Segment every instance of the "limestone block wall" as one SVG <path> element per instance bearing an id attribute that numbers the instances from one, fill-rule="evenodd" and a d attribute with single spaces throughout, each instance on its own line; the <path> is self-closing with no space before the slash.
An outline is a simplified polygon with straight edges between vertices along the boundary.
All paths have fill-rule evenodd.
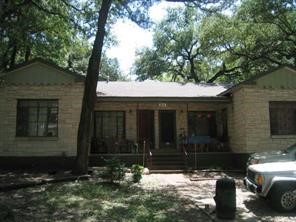
<path id="1" fill-rule="evenodd" d="M 232 97 L 232 103 L 228 105 L 227 109 L 228 117 L 228 123 L 229 141 L 230 147 L 233 152 L 245 152 L 246 146 L 246 140 L 245 133 L 246 135 L 245 129 L 246 121 L 245 102 L 245 92 L 243 88 L 235 92 Z"/>
<path id="2" fill-rule="evenodd" d="M 20 85 L 0 86 L 0 156 L 60 156 L 64 155 L 68 156 L 72 156 L 76 155 L 76 141 L 81 109 L 83 90 L 83 82 L 66 85 Z M 58 137 L 16 137 L 17 99 L 58 99 Z"/>
<path id="3" fill-rule="evenodd" d="M 283 149 L 296 142 L 296 135 L 271 135 L 270 130 L 269 103 L 271 101 L 296 101 L 296 91 L 293 89 L 268 89 L 260 88 L 255 85 L 251 86 L 244 86 L 233 93 L 232 103 L 228 108 L 230 118 L 229 119 L 230 144 L 233 151 L 238 152 L 248 153 L 272 150 L 278 150 Z"/>
<path id="4" fill-rule="evenodd" d="M 269 101 L 296 101 L 296 89 L 267 89 L 252 87 L 247 87 L 245 90 L 245 95 L 246 113 L 248 114 L 246 117 L 246 150 L 249 152 L 259 151 L 276 150 L 283 149 L 290 145 L 296 142 L 296 135 L 271 135 L 270 130 Z"/>

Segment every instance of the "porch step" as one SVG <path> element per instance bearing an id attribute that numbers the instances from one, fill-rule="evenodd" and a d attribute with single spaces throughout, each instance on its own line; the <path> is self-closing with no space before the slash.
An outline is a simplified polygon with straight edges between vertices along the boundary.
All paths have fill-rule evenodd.
<path id="1" fill-rule="evenodd" d="M 152 151 L 152 166 L 150 166 L 150 170 L 171 171 L 173 171 L 178 170 L 183 171 L 186 169 L 184 159 L 182 153 L 178 152 L 171 153 L 173 152 L 167 153 L 153 153 Z"/>

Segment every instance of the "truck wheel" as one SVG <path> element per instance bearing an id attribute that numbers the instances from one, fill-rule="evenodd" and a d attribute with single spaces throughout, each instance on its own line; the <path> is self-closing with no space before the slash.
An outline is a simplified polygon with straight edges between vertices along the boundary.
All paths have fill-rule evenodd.
<path id="1" fill-rule="evenodd" d="M 275 184 L 272 189 L 271 191 L 270 200 L 271 198 L 271 203 L 275 209 L 281 212 L 289 212 L 295 209 L 296 205 L 296 188 L 294 184 Z"/>

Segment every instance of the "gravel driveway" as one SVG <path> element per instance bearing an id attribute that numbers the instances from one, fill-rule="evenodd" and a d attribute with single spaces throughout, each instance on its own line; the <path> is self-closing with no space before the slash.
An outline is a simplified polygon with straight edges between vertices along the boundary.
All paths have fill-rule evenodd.
<path id="1" fill-rule="evenodd" d="M 152 174 L 144 176 L 141 185 L 146 189 L 155 189 L 174 190 L 184 197 L 194 201 L 199 207 L 204 208 L 207 203 L 210 207 L 208 212 L 215 221 L 226 221 L 217 219 L 215 213 L 213 212 L 215 208 L 215 203 L 213 199 L 215 195 L 215 190 L 216 180 L 228 175 L 221 173 L 200 172 L 192 175 L 186 174 Z M 235 179 L 236 185 L 236 195 L 237 209 L 235 221 L 256 221 L 277 222 L 296 221 L 296 212 L 285 214 L 281 214 L 270 208 L 265 200 L 258 198 L 253 194 L 245 189 L 242 180 L 244 175 L 235 174 L 230 175 Z"/>

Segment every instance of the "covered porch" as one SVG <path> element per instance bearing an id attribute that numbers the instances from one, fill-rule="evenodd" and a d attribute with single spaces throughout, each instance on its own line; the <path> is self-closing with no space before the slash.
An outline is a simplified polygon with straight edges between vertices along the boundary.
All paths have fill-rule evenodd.
<path id="1" fill-rule="evenodd" d="M 124 162 L 134 162 L 153 167 L 168 163 L 176 168 L 185 167 L 187 163 L 191 162 L 192 155 L 211 153 L 214 157 L 219 152 L 229 152 L 228 139 L 227 100 L 185 102 L 183 101 L 121 101 L 101 101 L 99 100 L 96 105 L 93 124 L 93 134 L 90 154 L 94 157 L 99 156 L 106 158 L 110 158 L 116 156 L 124 160 Z"/>
<path id="2" fill-rule="evenodd" d="M 164 165 L 186 167 L 186 163 L 190 162 L 192 154 L 207 154 L 226 153 L 230 151 L 228 143 L 228 112 L 231 107 L 231 98 L 218 95 L 230 86 L 226 85 L 210 84 L 177 83 L 171 82 L 146 81 L 148 82 L 99 82 L 97 92 L 97 101 L 95 108 L 93 126 L 93 134 L 91 150 L 91 156 L 106 156 L 110 157 L 115 156 L 126 159 L 141 156 L 143 162 L 149 165 L 158 166 Z"/>
<path id="3" fill-rule="evenodd" d="M 99 153 L 139 153 L 143 152 L 144 148 L 155 152 L 168 151 L 178 151 L 182 152 L 185 146 L 188 152 L 194 151 L 199 152 L 216 152 L 229 151 L 228 140 L 227 103 L 223 102 L 184 103 L 180 102 L 121 102 L 98 102 L 94 113 L 93 132 L 91 151 L 92 154 Z"/>

